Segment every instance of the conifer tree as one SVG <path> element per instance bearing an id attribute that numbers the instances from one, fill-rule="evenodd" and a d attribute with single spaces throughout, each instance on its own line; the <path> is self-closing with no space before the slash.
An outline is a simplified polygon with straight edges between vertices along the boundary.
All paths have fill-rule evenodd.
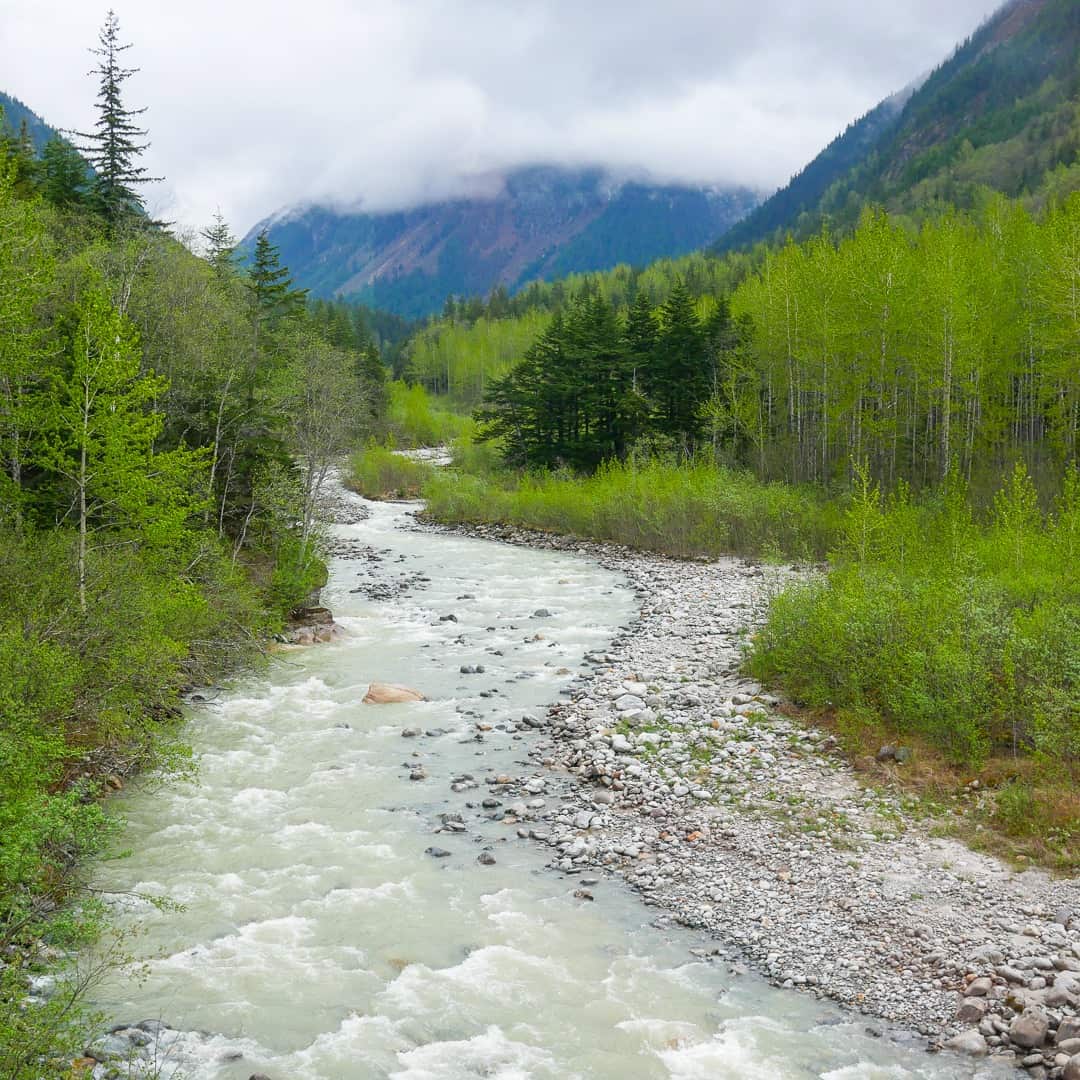
<path id="1" fill-rule="evenodd" d="M 39 166 L 26 120 L 22 120 L 18 133 L 14 133 L 5 119 L 2 107 L 0 107 L 0 166 L 11 170 L 15 193 L 24 198 L 32 196 L 35 190 L 38 177 Z"/>
<path id="2" fill-rule="evenodd" d="M 648 390 L 657 410 L 656 425 L 659 431 L 674 438 L 685 452 L 691 451 L 703 425 L 697 411 L 708 397 L 711 388 L 705 333 L 696 312 L 692 296 L 683 281 L 676 281 L 661 311 L 661 328 L 656 362 L 653 366 Z"/>
<path id="3" fill-rule="evenodd" d="M 206 242 L 206 258 L 219 277 L 229 279 L 236 271 L 236 253 L 237 241 L 219 208 L 215 213 L 211 224 L 202 230 L 200 234 Z"/>
<path id="4" fill-rule="evenodd" d="M 269 240 L 267 230 L 263 229 L 258 235 L 249 274 L 249 286 L 257 331 L 266 326 L 273 328 L 282 318 L 299 310 L 306 299 L 307 289 L 296 289 L 287 267 L 280 262 L 280 250 Z"/>
<path id="5" fill-rule="evenodd" d="M 52 137 L 43 149 L 40 167 L 42 193 L 47 201 L 58 207 L 67 208 L 83 205 L 87 199 L 89 177 L 86 163 L 76 148 L 62 138 Z"/>
<path id="6" fill-rule="evenodd" d="M 121 67 L 119 55 L 132 46 L 120 43 L 119 22 L 111 8 L 99 36 L 100 47 L 89 50 L 100 59 L 98 65 L 91 73 L 100 77 L 97 105 L 98 118 L 92 132 L 77 132 L 77 137 L 85 141 L 79 149 L 86 155 L 95 172 L 92 190 L 93 204 L 111 226 L 129 216 L 143 214 L 144 204 L 135 187 L 161 179 L 148 176 L 146 168 L 138 164 L 140 155 L 149 147 L 149 143 L 140 141 L 146 137 L 147 131 L 139 127 L 134 119 L 147 110 L 125 108 L 122 96 L 122 84 L 140 69 Z"/>

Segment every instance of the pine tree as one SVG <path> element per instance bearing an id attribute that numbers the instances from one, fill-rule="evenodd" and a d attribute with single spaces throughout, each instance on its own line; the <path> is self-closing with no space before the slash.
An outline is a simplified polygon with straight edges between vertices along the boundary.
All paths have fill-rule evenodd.
<path id="1" fill-rule="evenodd" d="M 258 235 L 249 275 L 249 286 L 257 331 L 264 327 L 273 328 L 282 318 L 299 310 L 305 302 L 307 290 L 295 289 L 287 267 L 281 264 L 279 249 L 269 241 L 267 230 L 263 229 Z"/>
<path id="2" fill-rule="evenodd" d="M 89 177 L 86 163 L 76 148 L 62 138 L 52 137 L 43 149 L 41 161 L 41 178 L 42 192 L 47 201 L 58 207 L 69 208 L 84 204 L 87 198 Z"/>
<path id="3" fill-rule="evenodd" d="M 650 374 L 649 394 L 657 408 L 656 427 L 663 433 L 673 438 L 686 454 L 691 452 L 703 426 L 698 413 L 701 404 L 708 398 L 711 388 L 705 333 L 696 312 L 692 296 L 683 281 L 676 281 L 661 311 L 661 330 L 658 343 L 657 360 Z"/>
<path id="4" fill-rule="evenodd" d="M 36 157 L 32 139 L 25 118 L 21 123 L 17 134 L 13 133 L 0 106 L 0 166 L 11 171 L 15 191 L 20 197 L 29 198 L 35 193 L 39 173 L 39 163 Z"/>
<path id="5" fill-rule="evenodd" d="M 236 270 L 236 261 L 235 257 L 237 242 L 219 208 L 215 213 L 212 223 L 199 233 L 206 242 L 207 253 L 206 258 L 219 277 L 227 279 L 232 277 Z"/>
<path id="6" fill-rule="evenodd" d="M 125 107 L 122 98 L 122 84 L 140 69 L 124 68 L 120 65 L 120 54 L 132 46 L 120 43 L 118 17 L 110 9 L 99 37 L 100 47 L 89 50 L 101 59 L 92 73 L 101 77 L 97 101 L 98 119 L 91 133 L 74 133 L 85 142 L 80 148 L 95 170 L 91 199 L 96 209 L 111 226 L 128 217 L 145 213 L 142 197 L 135 190 L 136 186 L 161 179 L 148 176 L 146 168 L 138 164 L 139 157 L 150 144 L 138 141 L 146 137 L 147 131 L 139 127 L 134 118 L 145 112 L 145 108 L 133 110 Z"/>

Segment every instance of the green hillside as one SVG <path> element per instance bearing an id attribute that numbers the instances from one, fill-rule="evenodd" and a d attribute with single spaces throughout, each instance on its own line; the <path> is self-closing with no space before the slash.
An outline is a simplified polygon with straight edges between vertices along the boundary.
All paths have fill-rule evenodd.
<path id="1" fill-rule="evenodd" d="M 18 99 L 0 91 L 0 107 L 3 111 L 5 123 L 12 131 L 18 133 L 24 123 L 36 150 L 40 152 L 51 139 L 61 137 L 58 131 L 49 125 L 44 120 Z"/>
<path id="2" fill-rule="evenodd" d="M 1012 0 L 956 50 L 910 97 L 897 115 L 887 102 L 850 129 L 786 186 L 719 242 L 721 251 L 758 241 L 781 239 L 788 230 L 803 239 L 827 224 L 833 228 L 850 228 L 867 202 L 920 218 L 947 205 L 973 208 L 986 187 L 1023 200 L 1034 210 L 1080 187 L 1080 167 L 1076 163 L 1080 140 L 1080 8 L 1071 0 Z"/>

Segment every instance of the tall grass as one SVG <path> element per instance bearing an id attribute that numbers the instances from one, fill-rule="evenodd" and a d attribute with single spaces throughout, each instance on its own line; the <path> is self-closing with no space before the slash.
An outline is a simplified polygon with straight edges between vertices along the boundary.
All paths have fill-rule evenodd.
<path id="1" fill-rule="evenodd" d="M 823 557 L 833 542 L 840 519 L 840 512 L 812 492 L 779 484 L 762 484 L 746 474 L 705 463 L 682 465 L 650 460 L 607 464 L 592 476 L 581 478 L 564 474 L 474 476 L 460 471 L 430 477 L 422 490 L 432 517 L 443 522 L 498 522 L 612 542 L 683 557 L 704 557 L 735 553 L 748 556 L 803 559 Z"/>
<path id="2" fill-rule="evenodd" d="M 433 467 L 425 462 L 413 460 L 398 453 L 389 447 L 372 444 L 354 454 L 350 461 L 347 479 L 348 486 L 369 499 L 414 499 L 419 497 L 424 486 L 433 472 Z"/>

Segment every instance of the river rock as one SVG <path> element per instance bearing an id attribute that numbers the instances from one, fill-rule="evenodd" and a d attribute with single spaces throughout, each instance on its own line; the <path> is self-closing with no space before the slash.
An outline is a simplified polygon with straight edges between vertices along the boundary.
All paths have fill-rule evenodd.
<path id="1" fill-rule="evenodd" d="M 420 692 L 401 685 L 377 682 L 372 682 L 363 700 L 362 704 L 384 704 L 423 701 L 428 700 Z"/>
<path id="2" fill-rule="evenodd" d="M 1080 1038 L 1080 1017 L 1066 1017 L 1061 1020 L 1057 1032 L 1057 1041 L 1060 1043 L 1073 1038 Z"/>
<path id="3" fill-rule="evenodd" d="M 982 1057 L 988 1054 L 989 1048 L 985 1038 L 977 1030 L 970 1030 L 961 1033 L 946 1041 L 944 1045 L 947 1049 L 974 1057 Z"/>
<path id="4" fill-rule="evenodd" d="M 1070 1058 L 1063 1071 L 1062 1080 L 1080 1080 L 1080 1053 Z"/>
<path id="5" fill-rule="evenodd" d="M 1041 1047 L 1045 1041 L 1049 1028 L 1048 1017 L 1038 1009 L 1028 1009 L 1013 1021 L 1009 1028 L 1008 1033 L 1010 1040 L 1016 1045 L 1026 1049 L 1035 1049 Z"/>
<path id="6" fill-rule="evenodd" d="M 293 611 L 290 617 L 292 623 L 299 626 L 317 627 L 315 626 L 330 627 L 333 623 L 333 615 L 330 609 L 321 606 L 300 608 Z"/>
<path id="7" fill-rule="evenodd" d="M 100 1038 L 85 1048 L 84 1052 L 85 1056 L 101 1063 L 105 1063 L 111 1060 L 128 1057 L 134 1049 L 128 1039 L 115 1035 L 108 1035 Z"/>

